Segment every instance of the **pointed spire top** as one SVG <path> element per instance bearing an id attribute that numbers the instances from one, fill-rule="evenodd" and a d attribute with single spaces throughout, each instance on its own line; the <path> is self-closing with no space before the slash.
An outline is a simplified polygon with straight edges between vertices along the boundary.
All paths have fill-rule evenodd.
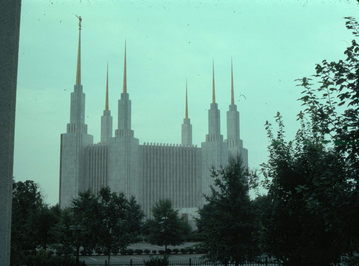
<path id="1" fill-rule="evenodd" d="M 232 57 L 231 59 L 231 103 L 233 106 L 234 102 L 234 88 L 233 73 L 233 66 Z"/>
<path id="2" fill-rule="evenodd" d="M 185 118 L 188 119 L 188 93 L 187 82 L 187 78 L 186 80 L 186 96 L 185 111 Z"/>
<path id="3" fill-rule="evenodd" d="M 214 66 L 214 60 L 212 63 L 212 103 L 216 103 L 215 90 L 215 81 Z"/>
<path id="4" fill-rule="evenodd" d="M 109 93 L 108 89 L 109 91 L 108 86 L 108 64 L 107 62 L 107 66 L 106 79 L 106 95 L 105 110 L 108 111 L 109 109 Z"/>
<path id="5" fill-rule="evenodd" d="M 78 48 L 77 63 L 76 80 L 76 85 L 80 85 L 81 83 L 81 31 L 82 17 L 80 16 L 75 16 L 78 18 L 79 22 L 79 33 Z"/>
<path id="6" fill-rule="evenodd" d="M 127 69 L 126 54 L 126 42 L 125 40 L 124 56 L 124 70 L 123 74 L 124 72 L 123 77 L 123 93 L 127 93 Z"/>

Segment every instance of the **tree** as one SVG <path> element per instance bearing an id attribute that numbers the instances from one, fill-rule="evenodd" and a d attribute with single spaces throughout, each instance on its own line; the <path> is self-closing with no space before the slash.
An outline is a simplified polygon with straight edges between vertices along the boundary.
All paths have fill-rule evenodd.
<path id="1" fill-rule="evenodd" d="M 270 126 L 267 122 L 267 130 L 270 141 L 269 150 L 269 162 L 263 165 L 263 172 L 271 181 L 268 187 L 269 191 L 268 196 L 270 204 L 269 212 L 263 222 L 265 227 L 265 240 L 267 248 L 273 255 L 283 260 L 286 265 L 330 265 L 336 262 L 347 249 L 345 230 L 347 223 L 341 214 L 341 208 L 345 203 L 351 190 L 351 185 L 346 182 L 346 167 L 345 160 L 331 148 L 326 146 L 323 137 L 311 123 L 307 125 L 301 119 L 301 127 L 298 131 L 294 141 L 285 142 L 285 132 L 281 116 L 278 112 L 276 119 L 279 128 L 275 137 Z"/>
<path id="2" fill-rule="evenodd" d="M 146 225 L 147 236 L 150 243 L 162 246 L 164 246 L 166 254 L 168 244 L 169 245 L 177 245 L 181 244 L 190 231 L 190 227 L 186 221 L 178 216 L 178 211 L 174 210 L 170 200 L 159 200 L 152 209 L 153 219 L 147 220 Z"/>
<path id="3" fill-rule="evenodd" d="M 347 239 L 345 245 L 349 245 L 348 250 L 354 251 L 359 246 L 359 232 L 356 228 L 359 223 L 359 215 L 357 211 L 359 208 L 359 46 L 358 42 L 359 32 L 359 23 L 353 17 L 346 17 L 346 26 L 353 34 L 354 38 L 351 44 L 344 52 L 345 58 L 340 60 L 331 62 L 324 60 L 315 66 L 315 75 L 311 78 L 306 78 L 299 79 L 300 83 L 299 86 L 303 88 L 300 100 L 304 108 L 303 112 L 298 115 L 299 119 L 304 119 L 309 116 L 311 131 L 315 136 L 320 137 L 327 147 L 332 146 L 334 152 L 338 153 L 345 163 L 345 173 L 343 177 L 350 188 L 346 193 L 345 201 L 340 205 L 341 215 L 347 222 L 345 234 Z"/>
<path id="4" fill-rule="evenodd" d="M 73 200 L 71 208 L 68 219 L 63 220 L 68 223 L 63 225 L 66 227 L 62 228 L 70 232 L 69 239 L 76 251 L 76 261 L 79 262 L 79 253 L 81 245 L 85 249 L 90 249 L 94 248 L 98 240 L 98 235 L 96 232 L 102 221 L 97 220 L 101 217 L 99 217 L 100 207 L 98 201 L 95 195 L 88 191 L 80 193 L 78 197 Z"/>
<path id="5" fill-rule="evenodd" d="M 28 180 L 24 182 L 21 181 L 14 183 L 13 188 L 12 223 L 11 248 L 12 264 L 20 264 L 24 257 L 24 252 L 27 250 L 35 250 L 35 249 L 39 243 L 37 236 L 39 229 L 36 223 L 39 214 L 44 205 L 41 194 L 37 185 L 35 182 Z"/>
<path id="6" fill-rule="evenodd" d="M 111 251 L 120 249 L 123 250 L 130 244 L 136 241 L 137 237 L 140 232 L 143 214 L 134 198 L 132 198 L 128 201 L 123 193 L 111 193 L 110 188 L 103 188 L 99 193 L 97 198 L 99 206 L 99 210 L 98 217 L 94 217 L 98 222 L 96 232 L 99 236 L 98 240 L 98 244 L 104 248 L 108 256 L 108 263 L 110 264 Z"/>
<path id="7" fill-rule="evenodd" d="M 198 229 L 204 237 L 202 247 L 208 251 L 207 257 L 210 261 L 225 263 L 234 262 L 238 265 L 241 262 L 254 257 L 255 253 L 255 235 L 254 214 L 251 208 L 251 204 L 248 193 L 248 174 L 240 158 L 231 159 L 227 168 L 222 168 L 218 170 L 212 170 L 212 176 L 214 179 L 214 186 L 211 186 L 211 195 L 205 195 L 207 202 L 199 211 L 200 217 L 198 221 Z"/>
<path id="8" fill-rule="evenodd" d="M 39 241 L 39 242 L 43 249 L 47 249 L 49 243 L 55 243 L 56 241 L 56 232 L 55 232 L 57 225 L 60 221 L 61 211 L 58 205 L 51 207 L 44 205 L 45 206 L 41 207 L 38 214 L 35 222 L 37 230 L 36 236 Z"/>
<path id="9" fill-rule="evenodd" d="M 127 215 L 126 219 L 129 226 L 128 231 L 130 235 L 131 242 L 135 242 L 139 240 L 139 236 L 142 231 L 143 227 L 143 224 L 144 214 L 140 206 L 137 202 L 133 196 L 129 199 L 127 207 Z"/>

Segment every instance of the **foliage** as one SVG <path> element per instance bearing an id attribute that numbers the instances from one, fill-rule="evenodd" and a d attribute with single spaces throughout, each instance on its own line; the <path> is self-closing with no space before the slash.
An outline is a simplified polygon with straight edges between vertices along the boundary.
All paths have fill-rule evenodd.
<path id="1" fill-rule="evenodd" d="M 96 247 L 101 248 L 108 257 L 108 262 L 110 262 L 111 251 L 117 250 L 125 250 L 129 244 L 135 242 L 138 237 L 142 224 L 143 214 L 135 199 L 132 196 L 128 201 L 125 197 L 123 193 L 112 193 L 109 188 L 103 188 L 96 196 L 88 191 L 80 194 L 78 198 L 74 200 L 71 210 L 73 217 L 73 224 L 69 227 L 77 230 L 72 230 L 75 235 L 72 241 L 75 245 L 78 254 L 80 246 L 90 249 Z"/>
<path id="2" fill-rule="evenodd" d="M 168 255 L 167 257 L 166 255 L 162 257 L 151 257 L 150 260 L 144 261 L 144 265 L 147 266 L 165 266 L 169 265 Z"/>
<path id="3" fill-rule="evenodd" d="M 153 219 L 148 219 L 145 225 L 148 239 L 151 244 L 155 244 L 157 245 L 164 246 L 166 251 L 168 245 L 178 245 L 182 243 L 191 230 L 189 224 L 183 219 L 178 216 L 178 211 L 174 210 L 170 201 L 168 200 L 159 200 L 155 205 L 152 210 L 153 215 Z"/>
<path id="4" fill-rule="evenodd" d="M 108 262 L 112 251 L 116 252 L 120 249 L 124 250 L 129 244 L 137 240 L 142 227 L 143 213 L 133 196 L 128 201 L 123 194 L 112 193 L 108 188 L 102 189 L 97 196 L 88 191 L 79 194 L 78 198 L 74 199 L 71 208 L 61 210 L 58 205 L 51 207 L 44 204 L 38 187 L 33 181 L 15 182 L 13 190 L 12 249 L 12 265 L 61 265 L 62 260 L 45 252 L 49 245 L 59 255 L 64 255 L 64 261 L 71 261 L 71 256 L 76 255 L 76 263 L 79 263 L 79 254 L 82 247 L 82 254 L 91 253 L 93 249 L 99 250 L 108 256 Z M 43 248 L 44 252 L 36 255 L 38 248 Z"/>
<path id="5" fill-rule="evenodd" d="M 197 225 L 204 239 L 202 247 L 208 251 L 207 258 L 212 261 L 219 261 L 223 263 L 233 262 L 238 263 L 254 257 L 256 248 L 255 239 L 255 234 L 254 215 L 248 193 L 248 173 L 239 157 L 231 160 L 228 166 L 219 170 L 213 170 L 212 175 L 214 179 L 214 186 L 211 187 L 211 195 L 206 196 L 207 202 L 199 212 L 200 216 Z"/>
<path id="6" fill-rule="evenodd" d="M 262 167 L 266 177 L 271 179 L 268 196 L 269 206 L 263 220 L 265 228 L 265 240 L 267 248 L 273 255 L 281 259 L 288 265 L 329 265 L 337 261 L 347 248 L 347 237 L 345 233 L 347 224 L 344 218 L 342 208 L 347 200 L 351 190 L 351 185 L 346 182 L 345 160 L 336 152 L 324 145 L 322 135 L 316 135 L 315 128 L 311 123 L 309 129 L 302 123 L 302 127 L 298 132 L 296 138 L 293 142 L 285 142 L 284 127 L 281 116 L 277 113 L 276 120 L 279 128 L 276 136 L 272 133 L 271 125 L 267 123 L 267 131 L 271 143 L 269 147 L 269 162 Z"/>
<path id="7" fill-rule="evenodd" d="M 356 227 L 359 222 L 359 216 L 357 211 L 359 208 L 359 100 L 359 46 L 358 42 L 359 32 L 359 24 L 353 17 L 346 17 L 346 27 L 353 33 L 354 39 L 351 44 L 344 52 L 345 58 L 341 60 L 329 62 L 325 60 L 315 66 L 315 74 L 312 79 L 306 78 L 302 78 L 299 85 L 303 88 L 300 100 L 305 108 L 303 112 L 299 114 L 299 119 L 304 122 L 307 116 L 309 116 L 309 122 L 305 123 L 311 128 L 311 133 L 318 141 L 321 140 L 328 146 L 333 147 L 333 151 L 339 154 L 344 161 L 345 165 L 345 174 L 342 176 L 351 188 L 346 194 L 346 201 L 340 206 L 343 218 L 351 222 L 347 224 L 345 233 L 348 237 L 347 244 L 351 245 L 353 249 L 358 246 L 359 233 Z"/>
<path id="8" fill-rule="evenodd" d="M 269 152 L 269 162 L 263 165 L 263 172 L 267 180 L 269 192 L 264 202 L 260 198 L 256 203 L 258 213 L 261 217 L 259 222 L 260 236 L 264 243 L 263 248 L 272 254 L 281 259 L 288 265 L 329 265 L 338 261 L 340 256 L 357 251 L 358 246 L 359 200 L 358 180 L 359 174 L 359 47 L 357 40 L 353 40 L 350 47 L 345 50 L 345 59 L 332 62 L 325 60 L 315 66 L 315 74 L 310 78 L 306 77 L 298 79 L 299 85 L 302 89 L 300 100 L 305 109 L 297 115 L 301 126 L 293 141 L 286 142 L 284 126 L 280 113 L 276 117 L 278 128 L 276 136 L 273 132 L 271 125 L 267 122 L 266 127 L 270 144 L 268 148 Z M 359 37 L 359 25 L 354 18 L 348 17 L 346 24 L 347 28 L 352 31 L 355 38 Z"/>
<path id="9" fill-rule="evenodd" d="M 47 265 L 56 266 L 65 266 L 63 265 L 69 266 L 73 266 L 78 265 L 74 259 L 67 257 L 54 256 L 49 253 L 50 252 L 42 251 L 35 255 L 31 255 L 26 257 L 24 264 L 28 266 L 49 266 Z"/>
<path id="10" fill-rule="evenodd" d="M 12 264 L 17 265 L 22 263 L 25 257 L 24 250 L 34 250 L 39 243 L 38 234 L 41 230 L 37 224 L 37 219 L 43 208 L 45 208 L 39 188 L 35 182 L 28 180 L 24 182 L 19 181 L 13 184 L 13 190 L 12 216 L 11 247 Z"/>

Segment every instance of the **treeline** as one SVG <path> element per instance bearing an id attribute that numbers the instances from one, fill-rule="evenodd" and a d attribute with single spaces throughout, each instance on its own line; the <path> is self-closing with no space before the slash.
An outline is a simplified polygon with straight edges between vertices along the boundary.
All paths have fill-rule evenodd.
<path id="1" fill-rule="evenodd" d="M 48 260 L 48 265 L 70 265 L 79 263 L 79 255 L 92 255 L 95 251 L 108 256 L 108 263 L 112 254 L 127 253 L 126 249 L 132 243 L 143 241 L 163 246 L 167 249 L 167 246 L 180 244 L 190 236 L 191 229 L 186 219 L 179 216 L 177 211 L 172 208 L 170 201 L 166 200 L 159 201 L 153 208 L 153 218 L 144 220 L 144 214 L 134 197 L 127 199 L 124 194 L 111 192 L 109 188 L 104 188 L 96 195 L 88 191 L 80 194 L 72 203 L 72 207 L 62 210 L 58 205 L 50 207 L 43 202 L 42 197 L 36 184 L 30 180 L 23 182 L 14 183 L 13 197 L 12 244 L 12 265 L 36 265 Z"/>

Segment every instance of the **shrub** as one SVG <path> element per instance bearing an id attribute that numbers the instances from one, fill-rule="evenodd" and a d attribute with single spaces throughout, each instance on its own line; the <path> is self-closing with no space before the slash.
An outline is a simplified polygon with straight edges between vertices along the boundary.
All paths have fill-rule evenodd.
<path id="1" fill-rule="evenodd" d="M 183 254 L 186 254 L 187 252 L 187 250 L 183 248 L 181 250 L 180 248 L 180 252 Z"/>
<path id="2" fill-rule="evenodd" d="M 149 249 L 145 249 L 144 252 L 145 254 L 149 254 L 150 252 L 150 250 Z"/>
<path id="3" fill-rule="evenodd" d="M 117 248 L 112 248 L 111 252 L 113 255 L 117 255 L 119 253 L 119 249 Z"/>
<path id="4" fill-rule="evenodd" d="M 121 249 L 120 252 L 121 255 L 126 255 L 127 254 L 127 250 L 123 249 Z"/>
<path id="5" fill-rule="evenodd" d="M 76 265 L 76 261 L 72 258 L 66 257 L 52 256 L 50 253 L 43 250 L 39 252 L 39 253 L 35 255 L 31 255 L 25 258 L 25 260 L 24 264 L 28 266 L 49 266 L 47 265 L 56 266 L 64 266 L 62 265 L 70 266 L 74 266 Z"/>
<path id="6" fill-rule="evenodd" d="M 171 251 L 175 254 L 177 254 L 179 251 L 179 249 L 176 249 L 176 248 Z"/>
<path id="7" fill-rule="evenodd" d="M 89 256 L 93 254 L 93 249 L 91 248 L 86 248 L 83 250 L 85 255 Z"/>
<path id="8" fill-rule="evenodd" d="M 101 248 L 100 247 L 96 247 L 95 249 L 95 253 L 98 255 L 102 255 L 102 253 L 103 253 Z"/>
<path id="9" fill-rule="evenodd" d="M 163 255 L 165 252 L 164 250 L 159 250 L 159 254 Z"/>
<path id="10" fill-rule="evenodd" d="M 168 257 L 166 256 L 162 257 L 164 258 L 160 257 L 153 257 L 149 259 L 151 260 L 145 261 L 144 262 L 145 266 L 168 266 L 169 262 L 168 261 Z"/>
<path id="11" fill-rule="evenodd" d="M 152 254 L 157 254 L 157 251 L 156 250 L 152 250 Z"/>
<path id="12" fill-rule="evenodd" d="M 128 249 L 127 251 L 127 255 L 133 255 L 134 253 L 135 252 L 131 249 Z"/>
<path id="13" fill-rule="evenodd" d="M 139 255 L 141 255 L 143 252 L 143 250 L 141 249 L 136 249 L 134 252 Z"/>

